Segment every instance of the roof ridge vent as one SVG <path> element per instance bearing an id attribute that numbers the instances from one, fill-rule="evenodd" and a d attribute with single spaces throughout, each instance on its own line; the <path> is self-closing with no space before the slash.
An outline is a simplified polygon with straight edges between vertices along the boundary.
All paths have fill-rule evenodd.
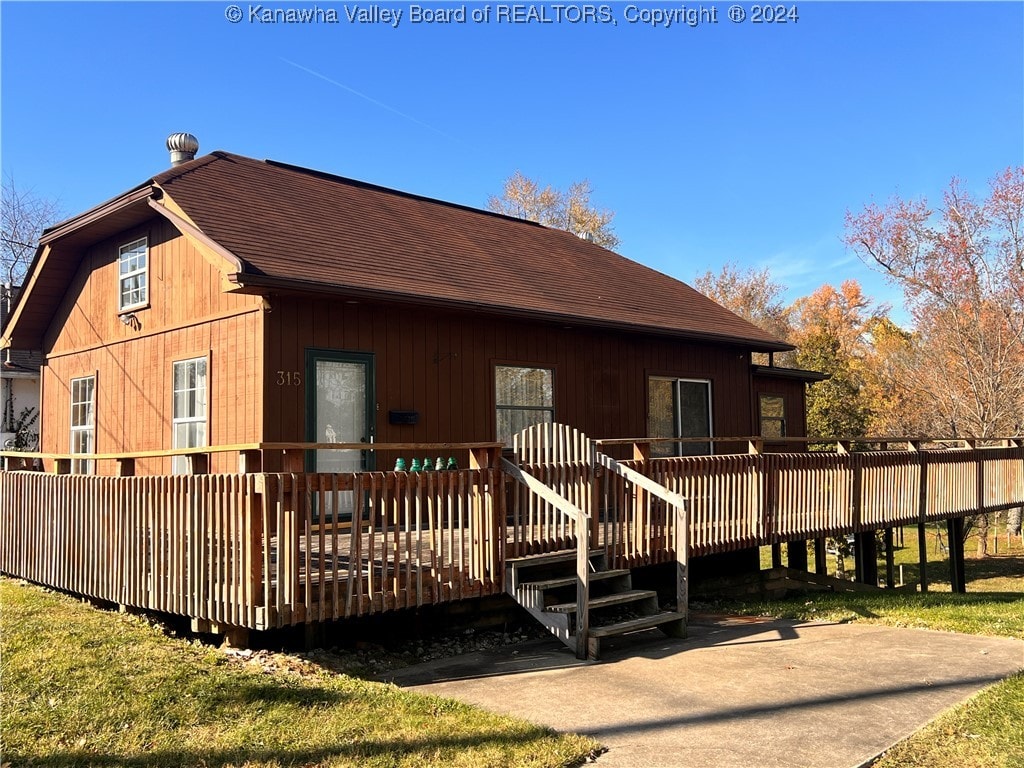
<path id="1" fill-rule="evenodd" d="M 194 159 L 199 149 L 199 143 L 197 138 L 193 134 L 181 132 L 172 134 L 167 138 L 166 146 L 170 153 L 170 158 L 172 167 L 185 163 Z"/>

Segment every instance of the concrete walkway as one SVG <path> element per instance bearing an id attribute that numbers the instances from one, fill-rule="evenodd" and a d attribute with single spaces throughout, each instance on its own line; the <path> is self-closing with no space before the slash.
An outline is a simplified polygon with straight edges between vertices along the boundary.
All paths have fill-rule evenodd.
<path id="1" fill-rule="evenodd" d="M 845 768 L 864 764 L 950 707 L 1024 667 L 1024 641 L 858 624 L 797 623 L 774 620 L 696 617 L 687 640 L 669 639 L 653 631 L 611 641 L 600 662 L 580 662 L 556 641 L 545 640 L 433 662 L 392 672 L 386 679 L 404 687 L 466 701 L 492 711 L 510 714 L 562 731 L 590 734 L 609 748 L 595 763 L 600 768 L 675 768 L 705 766 L 755 768 Z"/>

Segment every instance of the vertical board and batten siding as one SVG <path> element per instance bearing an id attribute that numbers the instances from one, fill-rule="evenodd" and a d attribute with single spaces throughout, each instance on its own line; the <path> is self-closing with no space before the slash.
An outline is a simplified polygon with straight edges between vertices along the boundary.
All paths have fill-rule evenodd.
<path id="1" fill-rule="evenodd" d="M 381 442 L 471 442 L 495 438 L 494 364 L 553 367 L 555 421 L 572 424 L 583 432 L 618 438 L 647 433 L 647 378 L 652 375 L 712 380 L 714 429 L 717 434 L 747 434 L 751 431 L 749 355 L 739 348 L 545 323 L 365 302 L 273 296 L 266 328 L 264 440 L 295 441 L 305 437 L 305 386 L 278 385 L 277 371 L 303 371 L 307 347 L 374 354 L 376 381 L 376 441 Z M 399 427 L 388 423 L 388 410 L 418 410 L 419 424 Z"/>
<path id="2" fill-rule="evenodd" d="M 172 445 L 172 362 L 199 356 L 208 356 L 208 444 L 230 444 L 260 440 L 263 389 L 258 385 L 263 353 L 263 315 L 258 297 L 224 293 L 222 274 L 165 220 L 156 219 L 88 249 L 45 339 L 46 364 L 41 373 L 45 401 L 42 419 L 41 451 L 61 454 L 69 449 L 70 379 L 96 375 L 96 450 L 102 453 L 169 449 Z M 120 246 L 145 235 L 149 240 L 149 307 L 133 310 L 141 326 L 135 329 L 120 322 L 118 308 L 117 254 Z M 171 466 L 168 459 L 139 461 L 138 473 L 166 473 Z M 234 470 L 226 457 L 213 456 L 212 471 Z M 100 473 L 115 472 L 114 464 L 106 462 L 97 467 Z"/>

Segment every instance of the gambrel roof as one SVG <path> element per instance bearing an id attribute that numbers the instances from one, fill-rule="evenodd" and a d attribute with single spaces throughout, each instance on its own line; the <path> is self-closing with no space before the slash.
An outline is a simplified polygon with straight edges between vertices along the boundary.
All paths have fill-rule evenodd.
<path id="1" fill-rule="evenodd" d="M 359 298 L 415 303 L 592 326 L 730 343 L 750 350 L 769 351 L 793 348 L 710 300 L 686 284 L 569 233 L 514 218 L 271 161 L 262 161 L 218 151 L 172 168 L 123 196 L 46 232 L 41 242 L 60 252 L 61 239 L 81 237 L 81 229 L 98 226 L 97 211 L 116 208 L 122 221 L 133 206 L 138 215 L 162 213 L 184 232 L 223 257 L 225 275 L 236 290 L 259 293 L 287 290 L 323 292 Z M 135 201 L 118 208 L 116 202 L 130 197 Z M 151 194 L 139 207 L 147 185 Z"/>

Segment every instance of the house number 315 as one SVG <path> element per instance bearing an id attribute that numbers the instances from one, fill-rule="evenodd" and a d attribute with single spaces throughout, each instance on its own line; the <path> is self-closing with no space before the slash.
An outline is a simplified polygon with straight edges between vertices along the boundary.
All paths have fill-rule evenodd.
<path id="1" fill-rule="evenodd" d="M 276 372 L 277 376 L 277 380 L 276 382 L 278 386 L 300 386 L 302 382 L 300 371 L 287 371 L 279 370 Z"/>

